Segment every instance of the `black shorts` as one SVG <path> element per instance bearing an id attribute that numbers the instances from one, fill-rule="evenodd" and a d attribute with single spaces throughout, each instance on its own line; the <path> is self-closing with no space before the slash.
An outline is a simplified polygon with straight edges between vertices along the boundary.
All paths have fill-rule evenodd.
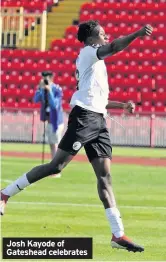
<path id="1" fill-rule="evenodd" d="M 90 111 L 76 105 L 72 110 L 69 116 L 68 123 L 68 127 L 65 134 L 60 142 L 58 147 L 63 150 L 66 151 L 72 155 L 76 155 L 79 150 L 84 146 L 87 156 L 90 162 L 97 157 L 104 157 L 112 158 L 112 150 L 110 138 L 109 133 L 106 127 L 106 121 L 102 114 Z"/>

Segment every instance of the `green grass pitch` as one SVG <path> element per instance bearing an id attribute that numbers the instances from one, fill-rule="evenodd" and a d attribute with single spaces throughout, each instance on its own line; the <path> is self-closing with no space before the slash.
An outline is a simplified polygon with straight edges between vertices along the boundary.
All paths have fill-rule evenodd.
<path id="1" fill-rule="evenodd" d="M 166 158 L 166 149 L 162 148 L 161 149 L 149 148 L 141 148 L 127 147 L 129 148 L 123 147 L 113 147 L 113 156 L 127 156 L 146 157 L 153 157 Z M 2 143 L 1 147 L 3 151 L 10 151 L 33 152 L 41 152 L 42 150 L 42 145 L 40 144 L 35 144 L 11 143 Z M 45 148 L 45 152 L 50 152 L 49 146 L 46 143 Z M 83 149 L 79 152 L 82 154 L 85 154 L 84 150 Z"/>
<path id="2" fill-rule="evenodd" d="M 163 167 L 148 167 L 132 165 L 117 165 L 113 164 L 112 171 L 114 190 L 119 208 L 123 219 L 126 234 L 132 239 L 145 247 L 144 253 L 129 253 L 124 250 L 115 250 L 110 247 L 111 232 L 102 205 L 98 199 L 96 185 L 96 179 L 92 169 L 89 163 L 80 163 L 72 161 L 66 168 L 61 178 L 57 179 L 50 177 L 44 179 L 32 185 L 11 199 L 8 204 L 6 209 L 6 213 L 2 218 L 2 237 L 93 237 L 93 261 L 166 261 L 166 196 L 165 192 L 166 188 L 166 169 Z M 41 160 L 33 159 L 2 157 L 2 181 L 1 186 L 3 187 L 36 165 L 40 164 Z M 148 156 L 154 156 L 152 150 Z M 47 261 L 45 260 L 32 260 L 35 261 Z M 144 155 L 144 149 L 142 149 L 142 155 Z M 54 260 L 57 261 L 65 261 L 63 260 Z M 128 154 L 130 156 L 130 149 Z"/>

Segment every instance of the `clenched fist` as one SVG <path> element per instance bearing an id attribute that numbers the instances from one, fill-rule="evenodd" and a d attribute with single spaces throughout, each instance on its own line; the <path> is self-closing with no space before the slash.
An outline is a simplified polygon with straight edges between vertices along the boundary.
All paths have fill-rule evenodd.
<path id="1" fill-rule="evenodd" d="M 125 103 L 124 108 L 126 110 L 130 113 L 134 113 L 135 109 L 135 103 L 128 101 L 130 102 Z"/>
<path id="2" fill-rule="evenodd" d="M 150 36 L 151 35 L 153 31 L 153 27 L 149 25 L 146 25 L 140 29 L 139 32 L 139 36 L 143 36 L 147 35 Z"/>

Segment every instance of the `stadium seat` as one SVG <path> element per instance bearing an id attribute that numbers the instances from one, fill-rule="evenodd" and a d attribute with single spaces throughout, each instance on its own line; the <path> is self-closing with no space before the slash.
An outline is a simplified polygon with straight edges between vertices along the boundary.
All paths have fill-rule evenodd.
<path id="1" fill-rule="evenodd" d="M 18 107 L 18 103 L 16 102 L 14 98 L 10 97 L 8 97 L 4 105 L 2 106 L 9 108 L 17 108 Z"/>
<path id="2" fill-rule="evenodd" d="M 155 112 L 166 112 L 166 107 L 163 102 L 159 101 L 160 102 L 156 102 L 155 105 Z"/>
<path id="3" fill-rule="evenodd" d="M 20 95 L 20 89 L 18 88 L 11 88 L 11 86 L 10 86 L 7 91 L 8 95 L 8 97 L 11 97 L 15 99 L 19 97 Z"/>
<path id="4" fill-rule="evenodd" d="M 53 0 L 47 0 L 42 3 L 40 2 L 42 1 L 32 0 L 28 0 L 30 1 L 24 0 L 17 1 L 13 0 L 8 1 L 6 0 L 7 1 L 2 1 L 1 5 L 3 6 L 1 7 L 19 7 L 23 6 L 24 7 L 26 11 L 31 12 L 41 12 L 47 9 L 47 5 L 49 7 L 53 5 L 54 4 Z"/>
<path id="5" fill-rule="evenodd" d="M 71 88 L 72 90 L 76 90 L 76 86 L 77 82 L 75 78 L 76 77 L 72 77 L 68 75 L 63 75 L 61 79 L 61 85 L 64 86 Z M 56 78 L 55 81 L 56 83 Z"/>
<path id="6" fill-rule="evenodd" d="M 122 93 L 124 90 L 122 86 L 115 86 L 117 87 L 111 86 L 110 91 L 112 91 L 116 93 Z"/>
<path id="7" fill-rule="evenodd" d="M 141 101 L 143 102 L 148 101 L 152 101 L 156 99 L 156 93 L 150 92 L 142 92 L 141 95 Z"/>
<path id="8" fill-rule="evenodd" d="M 158 92 L 157 90 L 155 99 L 152 100 L 155 100 L 157 102 L 158 101 L 166 104 L 166 93 L 164 92 Z"/>
<path id="9" fill-rule="evenodd" d="M 19 97 L 24 98 L 30 99 L 31 98 L 32 99 L 34 95 L 34 91 L 35 93 L 34 89 L 29 89 L 31 88 L 25 89 L 22 88 L 20 91 Z"/>
<path id="10" fill-rule="evenodd" d="M 163 79 L 158 79 L 155 81 L 156 89 L 163 88 L 166 90 L 166 79 L 162 78 Z"/>
<path id="11" fill-rule="evenodd" d="M 143 93 L 151 93 L 152 92 L 152 88 L 150 87 L 145 86 L 141 86 L 140 90 L 142 94 Z"/>
<path id="12" fill-rule="evenodd" d="M 29 102 L 30 101 L 25 98 L 20 98 L 20 100 L 18 102 L 18 107 L 21 109 L 26 108 L 24 109 L 31 108 L 32 108 L 32 104 L 33 103 Z"/>
<path id="13" fill-rule="evenodd" d="M 66 28 L 65 34 L 66 38 L 75 38 L 77 36 L 78 28 L 77 26 L 70 26 Z"/>
<path id="14" fill-rule="evenodd" d="M 147 101 L 146 101 L 142 103 L 142 106 L 140 106 L 140 111 L 143 112 L 154 112 L 155 108 L 156 107 L 152 106 L 151 102 Z"/>
<path id="15" fill-rule="evenodd" d="M 126 102 L 130 100 L 134 102 L 137 102 L 138 100 L 138 93 L 136 92 L 129 93 L 125 92 L 121 93 L 122 92 L 110 92 L 109 97 L 111 100 L 116 101 Z"/>
<path id="16" fill-rule="evenodd" d="M 64 100 L 62 100 L 62 106 L 65 111 L 67 111 L 71 110 L 70 104 Z"/>
<path id="17" fill-rule="evenodd" d="M 31 108 L 36 109 L 40 109 L 41 106 L 40 103 L 36 103 L 32 102 L 31 104 Z"/>
<path id="18" fill-rule="evenodd" d="M 6 99 L 8 96 L 8 89 L 6 88 L 1 88 L 1 98 L 3 101 L 5 97 Z"/>
<path id="19" fill-rule="evenodd" d="M 73 94 L 73 91 L 67 88 L 68 89 L 63 89 L 63 99 L 65 99 L 65 101 L 70 101 L 71 98 Z"/>

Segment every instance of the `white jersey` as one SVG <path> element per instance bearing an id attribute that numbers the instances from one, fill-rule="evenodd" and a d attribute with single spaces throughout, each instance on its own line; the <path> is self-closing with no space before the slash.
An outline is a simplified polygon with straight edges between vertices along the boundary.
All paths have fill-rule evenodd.
<path id="1" fill-rule="evenodd" d="M 109 90 L 107 70 L 105 64 L 104 60 L 99 60 L 97 56 L 97 47 L 87 46 L 81 50 L 79 55 L 76 61 L 76 76 L 78 83 L 78 89 L 73 95 L 70 102 L 71 106 L 77 105 L 91 111 L 106 114 L 106 106 L 108 103 L 108 98 Z"/>

